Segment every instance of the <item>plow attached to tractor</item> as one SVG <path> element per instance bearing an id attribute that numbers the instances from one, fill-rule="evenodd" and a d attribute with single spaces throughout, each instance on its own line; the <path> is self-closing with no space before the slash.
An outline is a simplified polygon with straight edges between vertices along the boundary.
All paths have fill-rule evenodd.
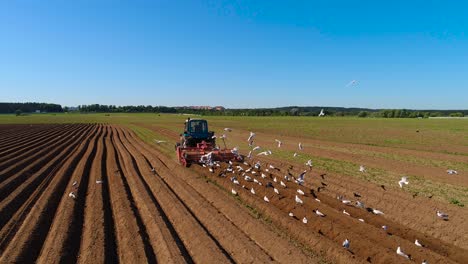
<path id="1" fill-rule="evenodd" d="M 185 166 L 188 166 L 193 163 L 199 163 L 210 164 L 217 161 L 223 162 L 232 161 L 242 161 L 242 156 L 238 154 L 237 149 L 228 149 L 224 143 L 224 150 L 216 146 L 216 138 L 213 131 L 208 131 L 208 124 L 206 120 L 200 119 L 189 119 L 185 123 L 185 129 L 183 134 L 181 134 L 181 142 L 175 145 L 177 157 L 180 163 Z"/>

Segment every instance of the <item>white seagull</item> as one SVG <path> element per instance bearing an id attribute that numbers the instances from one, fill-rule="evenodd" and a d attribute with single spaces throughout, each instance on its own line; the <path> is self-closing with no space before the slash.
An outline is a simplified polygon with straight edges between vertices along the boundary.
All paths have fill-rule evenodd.
<path id="1" fill-rule="evenodd" d="M 255 195 L 255 191 L 252 187 L 250 191 L 250 192 Z"/>
<path id="2" fill-rule="evenodd" d="M 321 110 L 318 116 L 321 117 L 321 116 L 325 116 L 324 109 L 321 109 Z"/>
<path id="3" fill-rule="evenodd" d="M 230 128 L 224 128 L 224 131 L 231 132 L 233 130 Z"/>
<path id="4" fill-rule="evenodd" d="M 282 142 L 280 140 L 276 139 L 275 140 L 277 143 L 277 147 L 280 148 L 282 144 Z"/>
<path id="5" fill-rule="evenodd" d="M 345 210 L 343 210 L 343 214 L 350 216 L 350 214 Z"/>
<path id="6" fill-rule="evenodd" d="M 279 195 L 279 190 L 275 188 L 274 187 L 274 192 Z"/>
<path id="7" fill-rule="evenodd" d="M 409 259 L 409 255 L 405 254 L 401 249 L 400 246 L 398 246 L 396 252 L 397 254 L 401 256 L 407 258 L 405 259 Z"/>
<path id="8" fill-rule="evenodd" d="M 403 185 L 408 185 L 409 183 L 406 176 L 403 176 L 399 182 L 398 183 L 401 189 L 402 187 L 403 189 Z"/>
<path id="9" fill-rule="evenodd" d="M 258 156 L 263 155 L 267 156 L 272 154 L 273 153 L 269 150 L 266 151 L 262 152 L 261 152 L 256 155 Z"/>
<path id="10" fill-rule="evenodd" d="M 254 132 L 250 132 L 250 135 L 247 140 L 249 142 L 255 137 L 255 133 Z"/>
<path id="11" fill-rule="evenodd" d="M 296 203 L 303 204 L 303 202 L 296 194 L 295 196 L 295 201 Z"/>
<path id="12" fill-rule="evenodd" d="M 253 148 L 252 151 L 255 151 L 260 149 L 260 146 L 257 146 Z"/>
<path id="13" fill-rule="evenodd" d="M 166 143 L 165 142 L 167 141 L 159 140 L 154 140 L 156 144 Z"/>
<path id="14" fill-rule="evenodd" d="M 291 211 L 288 215 L 291 217 L 294 217 L 294 215 Z"/>
<path id="15" fill-rule="evenodd" d="M 302 143 L 299 143 L 298 146 L 299 150 L 303 151 L 301 150 L 303 150 L 303 146 Z"/>
<path id="16" fill-rule="evenodd" d="M 69 194 L 69 198 L 70 197 L 74 199 L 76 199 L 76 194 L 74 192 L 70 192 Z"/>
<path id="17" fill-rule="evenodd" d="M 297 192 L 298 193 L 301 195 L 304 195 L 304 192 L 302 190 L 298 189 Z"/>
<path id="18" fill-rule="evenodd" d="M 303 223 L 306 224 L 307 224 L 308 221 L 306 217 L 305 216 L 302 220 Z"/>
<path id="19" fill-rule="evenodd" d="M 314 213 L 321 217 L 325 217 L 325 214 L 324 214 L 317 209 L 312 211 L 316 212 Z"/>
<path id="20" fill-rule="evenodd" d="M 446 171 L 448 172 L 447 173 L 451 175 L 454 174 L 458 174 L 458 172 L 456 170 L 450 169 Z"/>
<path id="21" fill-rule="evenodd" d="M 312 164 L 312 160 L 308 160 L 306 164 L 305 162 L 305 165 L 311 167 L 314 166 Z"/>
<path id="22" fill-rule="evenodd" d="M 373 214 L 379 215 L 383 215 L 384 213 L 381 211 L 376 209 L 372 209 Z"/>
<path id="23" fill-rule="evenodd" d="M 263 196 L 265 197 L 263 198 L 265 202 L 269 202 L 268 203 L 270 202 L 267 196 Z"/>
<path id="24" fill-rule="evenodd" d="M 438 211 L 436 212 L 438 217 L 442 219 L 447 221 L 449 216 L 447 216 L 449 215 L 441 211 Z"/>
<path id="25" fill-rule="evenodd" d="M 359 171 L 361 172 L 365 172 L 366 170 L 364 166 L 362 165 L 360 165 Z"/>
<path id="26" fill-rule="evenodd" d="M 282 181 L 280 181 L 280 185 L 285 188 L 287 187 L 285 183 Z"/>
<path id="27" fill-rule="evenodd" d="M 232 194 L 236 196 L 237 194 L 237 190 L 236 192 L 233 188 L 231 191 Z"/>
<path id="28" fill-rule="evenodd" d="M 419 247 L 424 247 L 422 245 L 418 240 L 417 238 L 414 243 L 415 243 L 415 245 Z"/>

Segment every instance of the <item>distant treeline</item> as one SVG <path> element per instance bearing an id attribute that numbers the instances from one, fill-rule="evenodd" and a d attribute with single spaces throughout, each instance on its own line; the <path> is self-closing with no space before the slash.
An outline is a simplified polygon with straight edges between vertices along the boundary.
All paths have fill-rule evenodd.
<path id="1" fill-rule="evenodd" d="M 146 106 L 142 105 L 138 106 L 122 106 L 93 104 L 94 105 L 84 105 L 78 106 L 78 111 L 83 112 L 103 112 L 110 113 L 114 112 L 147 113 L 180 113 L 204 115 L 231 116 L 317 116 L 323 108 L 326 116 L 347 116 L 370 117 L 395 118 L 419 118 L 449 116 L 460 117 L 468 115 L 468 110 L 418 110 L 396 109 L 378 109 L 356 108 L 330 107 L 292 107 L 269 108 L 245 109 L 205 110 L 188 108 L 186 107 Z M 63 110 L 68 111 L 68 109 Z"/>
<path id="2" fill-rule="evenodd" d="M 0 113 L 14 113 L 18 111 L 20 111 L 24 113 L 30 113 L 35 112 L 38 110 L 42 112 L 61 112 L 63 111 L 62 106 L 58 104 L 42 103 L 27 102 L 25 103 L 1 103 L 0 101 Z"/>

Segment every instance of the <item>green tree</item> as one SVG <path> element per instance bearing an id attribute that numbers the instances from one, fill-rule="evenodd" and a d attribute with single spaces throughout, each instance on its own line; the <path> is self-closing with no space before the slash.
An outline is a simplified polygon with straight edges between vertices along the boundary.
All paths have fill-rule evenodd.
<path id="1" fill-rule="evenodd" d="M 358 117 L 367 117 L 368 116 L 368 112 L 366 111 L 361 111 L 358 113 Z"/>
<path id="2" fill-rule="evenodd" d="M 23 112 L 19 109 L 18 108 L 15 112 L 16 116 L 20 116 L 22 113 Z"/>

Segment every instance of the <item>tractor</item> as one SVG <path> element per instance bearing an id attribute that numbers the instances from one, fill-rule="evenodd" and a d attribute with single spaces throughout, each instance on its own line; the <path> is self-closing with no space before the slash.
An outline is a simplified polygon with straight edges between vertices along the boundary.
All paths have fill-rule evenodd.
<path id="1" fill-rule="evenodd" d="M 219 161 L 223 162 L 230 161 L 241 161 L 242 157 L 238 154 L 236 150 L 228 149 L 227 148 L 223 137 L 224 148 L 222 149 L 216 146 L 216 137 L 213 131 L 208 131 L 208 122 L 203 119 L 192 119 L 188 118 L 185 122 L 184 132 L 180 136 L 180 141 L 175 146 L 177 157 L 181 165 L 188 166 L 193 163 L 211 163 L 215 161 Z"/>

